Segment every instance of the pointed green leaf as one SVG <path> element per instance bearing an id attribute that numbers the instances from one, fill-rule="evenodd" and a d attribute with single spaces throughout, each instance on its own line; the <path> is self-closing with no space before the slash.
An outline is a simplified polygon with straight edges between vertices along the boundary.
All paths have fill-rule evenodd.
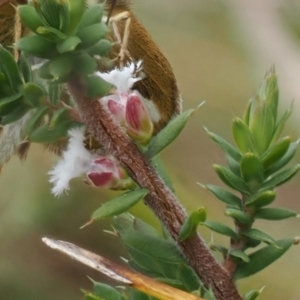
<path id="1" fill-rule="evenodd" d="M 39 107 L 45 97 L 46 96 L 44 91 L 41 87 L 36 84 L 29 82 L 23 86 L 23 93 L 25 102 L 29 105 L 33 107 Z"/>
<path id="2" fill-rule="evenodd" d="M 44 58 L 48 58 L 48 59 L 58 54 L 57 50 L 56 49 L 56 44 L 53 42 L 51 42 L 38 35 L 31 35 L 21 38 L 16 44 L 17 48 L 28 53 L 38 57 Z"/>
<path id="3" fill-rule="evenodd" d="M 286 122 L 290 116 L 293 110 L 292 105 L 291 106 L 291 107 L 285 111 L 285 112 L 282 117 L 281 117 L 276 125 L 273 135 L 270 145 L 274 144 L 277 141 L 281 134 L 283 130 L 286 123 Z"/>
<path id="4" fill-rule="evenodd" d="M 108 30 L 106 25 L 102 22 L 100 23 L 94 24 L 78 30 L 76 34 L 77 37 L 81 40 L 81 44 L 78 47 L 78 49 L 85 49 L 90 47 L 97 43 L 98 41 L 104 37 Z"/>
<path id="5" fill-rule="evenodd" d="M 12 112 L 23 104 L 23 100 L 22 93 L 20 92 L 11 96 L 5 97 L 4 96 L 1 100 L 0 98 L 0 116 L 4 116 L 11 113 Z"/>
<path id="6" fill-rule="evenodd" d="M 200 222 L 205 222 L 207 213 L 204 207 L 202 207 L 197 210 L 192 212 L 185 220 L 180 230 L 179 237 L 179 241 L 182 242 L 196 234 L 197 230 L 197 228 Z"/>
<path id="7" fill-rule="evenodd" d="M 236 117 L 233 121 L 232 128 L 233 136 L 236 144 L 239 150 L 243 153 L 251 151 L 253 151 L 253 142 L 251 134 L 249 129 L 245 122 L 241 119 Z"/>
<path id="8" fill-rule="evenodd" d="M 242 223 L 247 224 L 249 224 L 253 222 L 253 220 L 249 215 L 244 212 L 240 210 L 231 208 L 227 208 L 225 211 L 225 215 L 235 219 Z"/>
<path id="9" fill-rule="evenodd" d="M 82 0 L 69 0 L 70 4 L 70 17 L 69 26 L 66 32 L 66 34 L 70 35 L 71 34 L 75 31 L 79 24 L 83 16 L 85 9 L 86 1 Z"/>
<path id="10" fill-rule="evenodd" d="M 23 104 L 24 105 L 22 105 L 18 107 L 12 112 L 6 115 L 1 119 L 1 123 L 2 125 L 6 125 L 14 122 L 18 120 L 24 116 L 24 115 L 32 108 L 28 106 Z"/>
<path id="11" fill-rule="evenodd" d="M 15 93 L 18 93 L 23 83 L 19 73 L 18 67 L 11 53 L 5 49 L 1 44 L 0 46 L 0 63 L 1 69 L 5 76 L 8 80 L 11 88 Z"/>
<path id="12" fill-rule="evenodd" d="M 63 122 L 68 121 L 72 120 L 71 119 L 69 114 L 69 110 L 67 108 L 63 107 L 55 111 L 51 118 L 49 125 L 49 128 L 54 128 L 56 127 Z"/>
<path id="13" fill-rule="evenodd" d="M 254 99 L 250 99 L 250 101 L 248 102 L 246 110 L 243 117 L 243 121 L 245 122 L 248 127 L 249 127 L 250 119 L 251 112 L 251 108 L 253 100 Z"/>
<path id="14" fill-rule="evenodd" d="M 83 55 L 76 56 L 75 63 L 74 65 L 73 63 L 73 69 L 78 73 L 81 75 L 86 75 L 94 73 L 97 69 L 98 66 L 96 60 L 92 57 L 86 54 L 81 54 Z"/>
<path id="15" fill-rule="evenodd" d="M 30 64 L 29 64 L 27 59 L 24 53 L 22 52 L 21 51 L 20 58 L 20 65 L 19 67 L 21 72 L 23 76 L 24 82 L 26 83 L 32 81 L 32 72 Z"/>
<path id="16" fill-rule="evenodd" d="M 249 194 L 249 190 L 247 186 L 243 180 L 232 172 L 232 171 L 222 166 L 218 165 L 213 165 L 213 167 L 221 180 L 227 185 L 230 187 L 243 193 Z"/>
<path id="17" fill-rule="evenodd" d="M 91 47 L 87 49 L 87 52 L 91 55 L 98 55 L 102 57 L 103 56 L 107 56 L 110 51 L 112 50 L 113 46 L 113 44 L 109 41 L 105 39 L 101 39 L 101 40 Z"/>
<path id="18" fill-rule="evenodd" d="M 94 286 L 93 290 L 93 294 L 97 295 L 96 296 L 106 300 L 124 300 L 123 296 L 114 288 L 106 284 L 94 281 L 93 282 Z"/>
<path id="19" fill-rule="evenodd" d="M 64 33 L 59 30 L 49 26 L 41 26 L 36 29 L 37 33 L 41 35 L 47 39 L 48 39 L 51 41 L 63 40 L 67 38 L 67 37 Z"/>
<path id="20" fill-rule="evenodd" d="M 146 155 L 148 158 L 152 158 L 160 152 L 165 148 L 172 142 L 173 142 L 183 129 L 185 126 L 189 118 L 193 113 L 195 110 L 191 109 L 185 111 L 177 116 L 168 123 L 166 127 L 165 127 L 155 136 L 151 139 Z"/>
<path id="21" fill-rule="evenodd" d="M 206 221 L 202 223 L 199 225 L 203 225 L 216 232 L 223 235 L 228 236 L 233 239 L 236 240 L 238 238 L 236 233 L 229 227 L 221 223 L 213 221 Z"/>
<path id="22" fill-rule="evenodd" d="M 136 189 L 136 190 L 125 193 L 109 201 L 102 204 L 97 210 L 93 212 L 92 216 L 92 220 L 97 219 L 101 219 L 109 217 L 120 214 L 128 210 L 129 209 L 142 199 L 148 194 L 148 190 L 144 189 Z"/>
<path id="23" fill-rule="evenodd" d="M 229 167 L 229 168 L 233 173 L 239 177 L 241 177 L 240 163 L 233 159 L 231 156 L 227 155 L 226 157 L 226 161 Z"/>
<path id="24" fill-rule="evenodd" d="M 265 172 L 266 176 L 268 176 L 276 172 L 290 162 L 293 157 L 295 156 L 300 140 L 296 141 L 298 142 L 291 143 L 287 151 L 281 159 L 269 167 Z"/>
<path id="25" fill-rule="evenodd" d="M 57 44 L 57 49 L 59 53 L 62 53 L 74 51 L 77 46 L 77 45 L 81 43 L 81 40 L 76 36 L 71 36 L 61 41 Z"/>
<path id="26" fill-rule="evenodd" d="M 85 300 L 103 300 L 103 298 L 100 298 L 96 296 L 92 293 L 85 293 Z"/>
<path id="27" fill-rule="evenodd" d="M 31 117 L 26 127 L 26 134 L 30 136 L 37 127 L 40 126 L 41 122 L 42 122 L 43 118 L 48 111 L 49 109 L 49 107 L 45 106 L 41 106 L 43 107 L 38 108 Z"/>
<path id="28" fill-rule="evenodd" d="M 85 10 L 83 15 L 81 19 L 79 24 L 78 29 L 81 29 L 88 26 L 101 22 L 103 14 L 103 10 L 104 8 L 103 4 L 97 4 L 91 6 Z"/>
<path id="29" fill-rule="evenodd" d="M 274 191 L 267 190 L 265 191 L 259 192 L 250 197 L 246 200 L 245 204 L 247 207 L 251 207 L 258 208 L 269 205 L 275 200 L 276 194 Z"/>
<path id="30" fill-rule="evenodd" d="M 243 296 L 243 300 L 253 300 L 257 299 L 257 298 L 261 293 L 260 291 L 256 290 L 252 290 L 248 292 Z"/>
<path id="31" fill-rule="evenodd" d="M 291 143 L 291 138 L 288 136 L 271 146 L 263 155 L 262 154 L 261 161 L 265 169 L 269 168 L 272 165 L 277 162 L 285 155 L 289 148 Z"/>
<path id="32" fill-rule="evenodd" d="M 130 291 L 130 298 L 128 299 L 141 300 L 157 300 L 157 298 L 152 297 L 138 290 L 131 288 Z"/>
<path id="33" fill-rule="evenodd" d="M 107 95 L 112 86 L 112 85 L 108 83 L 98 76 L 96 75 L 89 75 L 91 76 L 87 76 L 84 78 L 84 82 L 87 89 L 87 96 L 91 98 L 99 98 L 104 96 Z"/>
<path id="34" fill-rule="evenodd" d="M 285 170 L 272 177 L 264 183 L 261 187 L 261 189 L 272 189 L 288 181 L 295 175 L 296 175 L 300 168 L 300 164 L 298 164 L 292 168 Z"/>
<path id="35" fill-rule="evenodd" d="M 242 233 L 242 235 L 249 237 L 253 239 L 258 240 L 265 243 L 270 245 L 276 248 L 280 247 L 277 245 L 275 240 L 267 234 L 259 230 L 252 228 L 250 229 L 244 230 Z"/>
<path id="36" fill-rule="evenodd" d="M 246 254 L 244 253 L 246 252 L 235 250 L 230 250 L 229 255 L 240 259 L 244 262 L 246 263 L 250 262 L 249 256 Z"/>
<path id="37" fill-rule="evenodd" d="M 204 186 L 211 192 L 220 200 L 228 205 L 229 205 L 238 209 L 241 209 L 241 199 L 235 195 L 231 193 L 220 187 L 213 185 L 208 184 L 208 185 Z"/>
<path id="38" fill-rule="evenodd" d="M 211 288 L 205 291 L 203 297 L 205 298 L 203 299 L 210 300 L 216 300 L 216 297 L 215 297 L 213 292 Z"/>
<path id="39" fill-rule="evenodd" d="M 35 32 L 36 32 L 36 30 L 39 26 L 43 26 L 43 24 L 41 20 L 34 7 L 30 5 L 19 5 L 17 8 L 17 10 L 21 19 L 23 24 L 32 31 Z"/>
<path id="40" fill-rule="evenodd" d="M 297 217 L 298 215 L 299 214 L 295 211 L 289 209 L 283 208 L 262 208 L 264 209 L 259 209 L 255 214 L 255 218 L 259 219 L 272 220 L 281 220 L 293 217 Z"/>
<path id="41" fill-rule="evenodd" d="M 242 177 L 243 177 L 249 188 L 252 192 L 253 192 L 257 191 L 264 179 L 263 172 L 263 168 L 261 163 L 259 159 L 254 153 L 248 152 L 244 154 L 243 155 L 243 156 L 240 164 Z"/>
<path id="42" fill-rule="evenodd" d="M 48 93 L 49 99 L 51 104 L 55 106 L 59 103 L 60 99 L 61 90 L 61 86 L 58 84 L 48 84 Z"/>
<path id="43" fill-rule="evenodd" d="M 211 138 L 211 139 L 215 141 L 228 156 L 232 158 L 236 161 L 240 161 L 241 157 L 241 155 L 239 151 L 233 146 L 231 144 L 221 137 L 207 130 L 209 129 L 205 128 L 206 131 Z"/>
<path id="44" fill-rule="evenodd" d="M 242 279 L 243 278 L 248 277 L 262 270 L 271 264 L 283 255 L 291 246 L 294 242 L 294 238 L 289 238 L 276 241 L 276 245 L 279 247 L 267 246 L 249 255 L 250 263 L 246 263 L 242 262 L 238 265 L 234 275 L 234 280 Z"/>
<path id="45" fill-rule="evenodd" d="M 63 54 L 53 59 L 49 62 L 49 73 L 52 75 L 54 79 L 57 78 L 62 77 L 69 74 L 72 69 L 74 61 L 73 63 L 74 56 L 67 54 Z"/>

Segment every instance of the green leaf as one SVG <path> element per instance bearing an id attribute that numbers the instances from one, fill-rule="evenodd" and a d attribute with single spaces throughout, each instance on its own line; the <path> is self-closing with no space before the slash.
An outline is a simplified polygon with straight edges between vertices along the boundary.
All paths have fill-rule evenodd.
<path id="1" fill-rule="evenodd" d="M 0 101 L 0 116 L 4 116 L 11 113 L 12 112 L 24 103 L 21 101 L 23 100 L 22 93 L 20 92 L 10 96 L 1 98 Z"/>
<path id="2" fill-rule="evenodd" d="M 144 222 L 141 220 L 133 216 L 128 213 L 127 213 L 122 214 L 117 216 L 114 216 L 113 221 L 114 219 L 114 226 L 116 230 L 125 232 L 126 231 L 131 230 L 135 230 L 142 233 L 146 235 L 150 235 L 156 237 L 160 236 L 159 235 L 156 229 L 149 224 Z"/>
<path id="3" fill-rule="evenodd" d="M 85 49 L 90 47 L 97 43 L 98 41 L 104 37 L 108 30 L 106 25 L 102 22 L 100 23 L 94 24 L 78 30 L 76 34 L 81 41 L 81 43 L 78 47 L 78 49 Z"/>
<path id="4" fill-rule="evenodd" d="M 191 237 L 196 234 L 197 230 L 197 228 L 200 222 L 205 222 L 206 218 L 206 211 L 203 206 L 197 210 L 192 212 L 185 220 L 180 230 L 179 237 L 179 241 L 182 242 L 187 239 Z"/>
<path id="5" fill-rule="evenodd" d="M 270 245 L 276 248 L 280 247 L 281 246 L 277 245 L 275 240 L 267 234 L 259 230 L 252 228 L 250 229 L 244 230 L 242 233 L 242 235 L 249 237 L 252 239 L 258 240 L 265 243 Z"/>
<path id="6" fill-rule="evenodd" d="M 250 122 L 249 126 L 252 137 L 253 142 L 256 151 L 260 154 L 264 153 L 269 146 L 272 139 L 273 134 L 275 125 L 275 118 L 273 114 L 273 109 L 270 108 L 266 101 L 259 98 L 255 98 L 256 105 L 255 110 L 251 114 Z"/>
<path id="7" fill-rule="evenodd" d="M 253 192 L 257 191 L 264 179 L 263 172 L 263 168 L 261 163 L 259 159 L 254 153 L 248 152 L 244 153 L 240 164 L 241 169 L 241 173 L 243 178 L 247 184 L 252 193 Z"/>
<path id="8" fill-rule="evenodd" d="M 242 223 L 247 224 L 249 224 L 253 222 L 252 218 L 247 214 L 244 212 L 240 210 L 231 208 L 227 208 L 225 211 L 225 215 L 235 219 Z"/>
<path id="9" fill-rule="evenodd" d="M 268 176 L 276 172 L 290 162 L 293 157 L 295 156 L 300 140 L 296 141 L 298 142 L 291 143 L 287 151 L 281 159 L 269 167 L 265 172 L 266 176 Z"/>
<path id="10" fill-rule="evenodd" d="M 29 82 L 23 86 L 23 93 L 25 102 L 29 105 L 33 107 L 37 107 L 41 105 L 42 101 L 45 97 L 46 96 L 44 91 L 41 87 L 36 84 Z"/>
<path id="11" fill-rule="evenodd" d="M 11 53 L 5 49 L 1 44 L 0 46 L 0 63 L 1 69 L 3 73 L 8 80 L 11 88 L 15 93 L 18 93 L 23 83 L 19 73 L 18 67 Z"/>
<path id="12" fill-rule="evenodd" d="M 85 300 L 103 300 L 103 298 L 100 298 L 96 296 L 92 293 L 85 293 Z"/>
<path id="13" fill-rule="evenodd" d="M 90 98 L 100 98 L 108 94 L 109 90 L 111 89 L 112 85 L 108 83 L 98 76 L 96 75 L 92 75 L 84 77 L 84 81 L 87 91 L 87 96 Z"/>
<path id="14" fill-rule="evenodd" d="M 103 4 L 97 4 L 91 6 L 85 10 L 83 15 L 81 19 L 79 24 L 78 29 L 81 29 L 97 23 L 101 22 L 103 14 L 104 7 Z"/>
<path id="15" fill-rule="evenodd" d="M 262 270 L 271 264 L 283 255 L 291 246 L 294 242 L 294 238 L 288 238 L 286 239 L 279 240 L 274 243 L 279 247 L 267 246 L 249 255 L 250 263 L 246 263 L 242 262 L 238 265 L 234 275 L 234 280 L 242 279 L 243 278 L 248 277 Z"/>
<path id="16" fill-rule="evenodd" d="M 159 131 L 157 135 L 152 138 L 148 147 L 146 154 L 147 157 L 150 158 L 154 157 L 156 155 L 169 145 L 172 141 L 173 142 L 183 129 L 185 126 L 190 116 L 194 113 L 195 109 L 191 109 L 185 111 L 177 116 L 168 123 L 166 127 L 165 127 L 160 131 Z"/>
<path id="17" fill-rule="evenodd" d="M 289 209 L 283 208 L 262 208 L 264 209 L 260 209 L 255 213 L 255 217 L 256 219 L 275 220 L 281 220 L 293 217 L 297 217 L 298 215 L 299 214 L 295 211 Z"/>
<path id="18" fill-rule="evenodd" d="M 243 180 L 232 172 L 232 171 L 222 166 L 214 164 L 213 167 L 215 170 L 220 179 L 227 185 L 230 187 L 243 193 L 249 194 L 249 190 L 247 186 Z"/>
<path id="19" fill-rule="evenodd" d="M 211 288 L 207 290 L 206 290 L 203 296 L 205 298 L 203 299 L 210 300 L 216 300 L 216 299 L 213 292 Z"/>
<path id="20" fill-rule="evenodd" d="M 69 0 L 70 4 L 70 12 L 69 10 L 70 17 L 69 26 L 66 32 L 66 34 L 70 35 L 71 34 L 76 30 L 84 14 L 86 1 L 82 0 Z"/>
<path id="21" fill-rule="evenodd" d="M 18 107 L 12 112 L 6 115 L 1 119 L 1 123 L 3 126 L 14 122 L 18 120 L 24 116 L 24 115 L 32 108 L 28 106 L 23 104 L 24 105 L 22 105 Z"/>
<path id="22" fill-rule="evenodd" d="M 87 49 L 87 52 L 91 55 L 98 55 L 102 57 L 105 56 L 107 56 L 112 49 L 113 45 L 111 42 L 105 39 L 101 39 L 101 40 L 91 47 Z"/>
<path id="23" fill-rule="evenodd" d="M 241 177 L 240 163 L 233 159 L 231 156 L 227 155 L 226 156 L 226 161 L 228 165 L 230 170 L 236 175 L 239 177 Z"/>
<path id="24" fill-rule="evenodd" d="M 243 296 L 243 300 L 253 300 L 257 299 L 257 298 L 261 293 L 261 291 L 256 290 L 252 290 L 248 292 Z"/>
<path id="25" fill-rule="evenodd" d="M 45 114 L 49 111 L 49 107 L 45 106 L 42 106 L 37 109 L 31 117 L 26 127 L 26 134 L 30 136 L 37 127 L 40 126 L 41 123 Z"/>
<path id="26" fill-rule="evenodd" d="M 63 107 L 55 111 L 51 118 L 49 125 L 49 129 L 57 127 L 58 125 L 66 121 L 70 121 L 71 119 L 69 114 L 69 110 L 67 108 Z"/>
<path id="27" fill-rule="evenodd" d="M 247 125 L 243 120 L 239 118 L 235 118 L 233 121 L 232 128 L 233 136 L 236 144 L 241 153 L 245 153 L 254 150 L 252 137 L 249 129 Z"/>
<path id="28" fill-rule="evenodd" d="M 211 192 L 220 200 L 228 205 L 229 205 L 238 209 L 241 209 L 241 199 L 235 195 L 231 193 L 220 187 L 213 185 L 208 184 L 208 185 L 204 186 Z"/>
<path id="29" fill-rule="evenodd" d="M 142 199 L 148 194 L 148 190 L 144 189 L 136 189 L 136 190 L 125 193 L 109 201 L 102 204 L 97 210 L 93 212 L 92 216 L 92 220 L 105 218 L 120 214 L 128 210 L 129 209 Z"/>
<path id="30" fill-rule="evenodd" d="M 290 116 L 293 110 L 292 106 L 287 110 L 285 112 L 276 125 L 273 135 L 270 145 L 274 144 L 277 141 L 281 134 L 284 128 L 286 122 Z"/>
<path id="31" fill-rule="evenodd" d="M 76 36 L 70 36 L 63 40 L 58 43 L 57 46 L 56 46 L 59 53 L 62 53 L 74 51 L 77 46 L 81 43 L 81 40 Z"/>
<path id="32" fill-rule="evenodd" d="M 272 178 L 266 181 L 265 182 L 261 187 L 261 189 L 272 189 L 288 181 L 295 175 L 296 175 L 300 168 L 300 164 L 298 164 L 292 168 L 285 170 L 272 177 Z"/>
<path id="33" fill-rule="evenodd" d="M 49 72 L 53 77 L 54 79 L 57 78 L 59 78 L 68 75 L 72 69 L 74 63 L 73 59 L 75 58 L 71 55 L 69 54 L 63 54 L 61 55 L 56 57 L 49 62 L 49 64 L 48 68 Z"/>
<path id="34" fill-rule="evenodd" d="M 244 253 L 246 252 L 235 250 L 230 250 L 229 255 L 240 259 L 244 262 L 246 263 L 250 262 L 250 259 L 248 255 L 246 254 Z"/>
<path id="35" fill-rule="evenodd" d="M 212 140 L 216 142 L 227 155 L 235 160 L 239 162 L 241 158 L 241 154 L 240 153 L 237 149 L 224 139 L 221 137 L 211 132 L 206 128 L 205 129 L 206 131 Z"/>
<path id="36" fill-rule="evenodd" d="M 22 52 L 21 51 L 20 58 L 20 65 L 19 67 L 21 72 L 23 76 L 24 82 L 26 83 L 32 81 L 32 72 L 30 64 L 29 64 L 27 59 L 24 53 Z"/>
<path id="37" fill-rule="evenodd" d="M 43 58 L 51 58 L 58 54 L 57 50 L 56 49 L 56 44 L 53 42 L 51 42 L 38 35 L 30 35 L 20 39 L 16 44 L 17 48 L 34 56 L 40 57 Z"/>
<path id="38" fill-rule="evenodd" d="M 78 73 L 81 75 L 86 75 L 94 73 L 97 69 L 98 66 L 96 60 L 92 57 L 86 54 L 83 54 L 75 57 L 77 58 L 74 60 L 73 69 Z"/>
<path id="39" fill-rule="evenodd" d="M 258 208 L 269 205 L 274 201 L 276 197 L 276 193 L 275 192 L 270 190 L 265 190 L 267 191 L 263 191 L 256 193 L 247 199 L 245 203 L 246 207 L 253 207 Z"/>
<path id="40" fill-rule="evenodd" d="M 93 290 L 93 294 L 102 299 L 109 300 L 124 300 L 124 297 L 114 288 L 106 284 L 94 281 L 93 282 L 94 286 Z"/>
<path id="41" fill-rule="evenodd" d="M 136 231 L 129 230 L 127 231 L 120 231 L 120 237 L 125 244 L 131 258 L 129 262 L 130 266 L 136 270 L 148 276 L 160 279 L 165 278 L 170 282 L 182 282 L 184 289 L 190 292 L 199 288 L 200 284 L 199 279 L 191 267 L 187 264 L 178 248 L 173 241 L 168 241 L 162 238 L 144 234 Z"/>
<path id="42" fill-rule="evenodd" d="M 70 129 L 75 126 L 78 126 L 78 123 L 71 121 L 67 121 L 69 122 L 64 122 L 60 124 L 54 128 L 51 128 L 47 125 L 42 126 L 33 131 L 29 138 L 30 142 L 41 143 L 53 143 L 58 141 L 67 137 L 67 134 Z"/>
<path id="43" fill-rule="evenodd" d="M 238 238 L 236 233 L 229 227 L 221 223 L 213 221 L 206 221 L 202 223 L 199 225 L 203 225 L 207 227 L 213 231 L 217 232 L 218 233 L 229 237 L 235 240 Z"/>
<path id="44" fill-rule="evenodd" d="M 60 100 L 61 88 L 59 84 L 48 84 L 48 93 L 49 99 L 51 104 L 55 106 L 59 103 Z"/>
<path id="45" fill-rule="evenodd" d="M 46 26 L 41 26 L 36 29 L 38 30 L 36 30 L 38 34 L 42 35 L 45 39 L 49 39 L 51 41 L 55 41 L 55 42 L 59 40 L 63 40 L 67 38 L 67 36 L 59 30 L 52 27 Z"/>
<path id="46" fill-rule="evenodd" d="M 1 72 L 1 65 L 0 67 L 0 97 L 5 97 L 12 94 L 13 92 L 9 84 L 8 80 L 5 75 Z"/>
<path id="47" fill-rule="evenodd" d="M 142 292 L 132 288 L 130 290 L 130 298 L 128 299 L 141 300 L 157 300 L 157 298 L 153 297 L 150 296 Z"/>
<path id="48" fill-rule="evenodd" d="M 266 169 L 276 163 L 285 155 L 289 148 L 291 143 L 291 137 L 287 136 L 272 146 L 262 155 L 261 160 L 262 163 L 264 168 Z"/>
<path id="49" fill-rule="evenodd" d="M 23 24 L 32 31 L 35 32 L 36 32 L 36 30 L 39 26 L 43 26 L 43 24 L 41 20 L 34 7 L 30 5 L 18 5 L 17 8 L 18 13 L 21 19 Z"/>

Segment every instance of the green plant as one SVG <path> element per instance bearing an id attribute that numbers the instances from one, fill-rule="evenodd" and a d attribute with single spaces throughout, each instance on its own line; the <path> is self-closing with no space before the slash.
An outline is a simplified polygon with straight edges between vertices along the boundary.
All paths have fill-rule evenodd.
<path id="1" fill-rule="evenodd" d="M 39 143 L 49 146 L 62 155 L 62 159 L 50 173 L 54 194 L 59 195 L 69 187 L 69 180 L 74 177 L 86 176 L 88 183 L 96 186 L 125 192 L 104 204 L 92 214 L 90 222 L 113 216 L 115 235 L 119 236 L 127 248 L 130 258 L 128 264 L 138 272 L 149 277 L 122 270 L 103 258 L 99 258 L 69 243 L 45 239 L 46 243 L 89 265 L 99 269 L 110 276 L 130 286 L 127 293 L 123 293 L 109 286 L 93 281 L 94 291 L 85 293 L 86 299 L 171 299 L 174 295 L 179 299 L 196 299 L 201 297 L 207 299 L 241 299 L 235 287 L 235 281 L 259 272 L 280 257 L 294 244 L 298 244 L 298 238 L 287 238 L 277 241 L 264 232 L 253 227 L 256 219 L 279 220 L 297 216 L 296 212 L 283 208 L 269 208 L 275 199 L 275 188 L 291 179 L 299 171 L 300 165 L 282 170 L 289 163 L 296 153 L 298 142 L 292 142 L 290 137 L 280 138 L 282 130 L 293 109 L 289 109 L 278 118 L 278 86 L 274 67 L 268 72 L 258 93 L 250 102 L 243 118 L 234 118 L 232 129 L 235 147 L 219 136 L 207 130 L 208 134 L 224 150 L 229 167 L 214 165 L 214 169 L 223 183 L 240 194 L 234 194 L 220 187 L 208 184 L 202 186 L 212 192 L 218 199 L 226 204 L 225 214 L 234 220 L 235 230 L 223 224 L 207 220 L 207 213 L 202 206 L 187 216 L 173 191 L 170 180 L 156 156 L 177 137 L 195 110 L 188 110 L 176 117 L 156 135 L 152 136 L 153 124 L 139 97 L 127 82 L 128 95 L 126 105 L 120 106 L 115 92 L 113 99 L 107 98 L 112 89 L 121 89 L 109 74 L 97 73 L 98 64 L 105 65 L 113 44 L 104 38 L 109 28 L 101 21 L 104 5 L 98 5 L 85 9 L 83 1 L 52 1 L 40 0 L 18 8 L 22 21 L 34 34 L 20 39 L 16 47 L 22 52 L 18 65 L 7 49 L 0 47 L 0 107 L 1 125 L 18 131 L 16 140 L 12 141 L 9 135 L 2 138 L 0 164 L 5 163 L 16 151 L 25 156 L 30 143 Z M 151 226 L 125 212 L 143 198 L 161 221 L 164 231 L 163 237 Z M 197 231 L 199 224 L 230 238 L 230 247 L 211 244 L 209 250 Z M 135 73 L 136 66 L 141 67 L 136 63 L 117 72 L 118 78 L 124 80 L 124 70 L 137 80 L 139 75 Z M 222 252 L 224 269 L 216 260 L 210 250 Z M 256 299 L 261 291 L 252 290 L 243 299 Z M 42 59 L 32 68 L 29 62 L 29 56 Z M 267 245 L 249 254 L 249 249 L 257 247 L 263 242 Z M 149 278 L 154 278 L 167 286 L 157 284 Z M 14 144 L 4 152 L 8 143 Z M 168 295 L 163 294 L 164 289 L 168 290 Z M 142 277 L 143 285 L 138 283 Z M 182 295 L 179 289 L 187 293 Z"/>

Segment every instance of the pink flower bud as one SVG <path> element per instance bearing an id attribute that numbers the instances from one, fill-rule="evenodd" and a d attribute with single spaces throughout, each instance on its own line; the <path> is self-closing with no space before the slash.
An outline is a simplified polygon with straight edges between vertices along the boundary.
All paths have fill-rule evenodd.
<path id="1" fill-rule="evenodd" d="M 107 106 L 108 108 L 111 113 L 115 118 L 118 121 L 122 124 L 126 123 L 125 122 L 125 106 L 120 103 L 120 102 L 110 99 L 109 101 L 108 99 Z"/>
<path id="2" fill-rule="evenodd" d="M 153 124 L 147 111 L 141 99 L 141 96 L 136 92 L 132 92 L 128 97 L 126 105 L 126 111 L 125 116 L 127 124 L 127 131 L 128 135 L 141 144 L 144 145 L 148 144 L 152 136 L 153 132 Z"/>
<path id="3" fill-rule="evenodd" d="M 129 189 L 133 187 L 134 183 L 127 173 L 125 169 L 120 166 L 114 159 L 107 157 L 102 157 L 95 159 L 91 167 L 91 171 L 87 173 L 88 181 L 93 185 L 97 187 L 105 188 L 109 188 L 115 190 L 122 190 Z"/>

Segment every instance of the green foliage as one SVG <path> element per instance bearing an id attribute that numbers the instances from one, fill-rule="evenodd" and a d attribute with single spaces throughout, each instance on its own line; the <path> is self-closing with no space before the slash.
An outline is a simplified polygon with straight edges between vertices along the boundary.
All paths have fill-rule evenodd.
<path id="1" fill-rule="evenodd" d="M 296 175 L 300 168 L 299 164 L 281 171 L 294 156 L 299 142 L 292 142 L 290 136 L 279 138 L 284 126 L 291 113 L 292 109 L 288 109 L 279 119 L 277 115 L 278 105 L 278 91 L 277 78 L 273 67 L 267 74 L 257 95 L 251 99 L 243 118 L 234 118 L 232 130 L 236 148 L 217 135 L 206 130 L 209 135 L 222 149 L 225 153 L 229 167 L 214 165 L 214 169 L 221 180 L 230 188 L 240 193 L 240 198 L 218 186 L 210 185 L 201 185 L 215 195 L 218 199 L 226 204 L 225 214 L 235 221 L 236 232 L 224 225 L 216 222 L 206 221 L 201 224 L 223 235 L 231 237 L 231 244 L 229 249 L 216 245 L 210 245 L 211 249 L 221 251 L 225 258 L 229 256 L 237 267 L 233 275 L 235 280 L 249 276 L 262 270 L 286 252 L 294 242 L 294 239 L 285 239 L 277 241 L 263 231 L 252 228 L 256 219 L 279 220 L 297 216 L 296 212 L 286 208 L 273 208 L 268 206 L 274 203 L 276 197 L 275 188 L 291 179 Z M 248 248 L 256 248 L 261 242 L 269 245 L 250 254 L 246 253 Z M 255 299 L 259 295 L 259 291 L 251 291 L 243 299 Z"/>

